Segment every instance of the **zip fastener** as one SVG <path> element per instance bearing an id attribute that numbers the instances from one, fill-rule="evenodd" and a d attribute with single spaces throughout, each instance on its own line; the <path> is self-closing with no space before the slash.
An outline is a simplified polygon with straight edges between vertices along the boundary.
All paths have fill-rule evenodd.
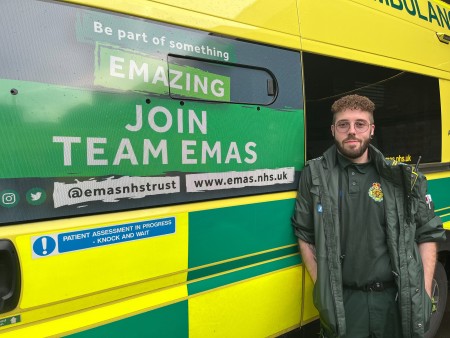
<path id="1" fill-rule="evenodd" d="M 399 275 L 399 274 L 394 271 L 391 271 L 394 276 L 395 281 L 398 281 Z M 399 297 L 399 288 L 397 288 L 397 292 L 395 298 L 395 302 L 397 302 Z"/>

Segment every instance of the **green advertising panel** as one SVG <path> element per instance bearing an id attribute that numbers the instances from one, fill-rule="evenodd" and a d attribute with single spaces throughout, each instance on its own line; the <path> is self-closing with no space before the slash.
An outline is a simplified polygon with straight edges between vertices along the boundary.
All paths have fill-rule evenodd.
<path id="1" fill-rule="evenodd" d="M 0 17 L 6 28 L 0 32 L 1 53 L 0 76 L 0 132 L 2 136 L 0 171 L 0 211 L 2 224 L 32 220 L 148 207 L 296 189 L 299 172 L 304 163 L 303 105 L 300 56 L 297 52 L 209 35 L 205 32 L 58 3 L 23 0 L 5 2 Z"/>

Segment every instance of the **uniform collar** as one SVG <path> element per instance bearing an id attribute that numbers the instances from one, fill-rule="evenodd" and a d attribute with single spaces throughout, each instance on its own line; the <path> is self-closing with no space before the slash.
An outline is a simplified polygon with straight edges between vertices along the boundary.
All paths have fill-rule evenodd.
<path id="1" fill-rule="evenodd" d="M 351 165 L 351 167 L 356 169 L 359 172 L 363 174 L 367 173 L 368 168 L 371 164 L 371 159 L 369 159 L 369 162 L 361 164 L 357 164 L 352 162 L 341 154 L 336 148 L 336 155 L 337 163 L 341 169 L 348 169 Z"/>

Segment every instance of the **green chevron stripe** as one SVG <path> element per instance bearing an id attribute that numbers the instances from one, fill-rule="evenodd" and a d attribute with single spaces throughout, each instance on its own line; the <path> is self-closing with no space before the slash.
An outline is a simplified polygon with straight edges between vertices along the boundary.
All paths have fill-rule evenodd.
<path id="1" fill-rule="evenodd" d="M 72 338 L 96 338 L 101 337 L 116 338 L 136 338 L 147 337 L 170 338 L 175 337 L 179 338 L 188 337 L 188 301 L 181 301 L 181 302 L 170 305 L 127 318 L 110 323 L 78 333 L 66 336 Z"/>
<path id="2" fill-rule="evenodd" d="M 198 270 L 190 271 L 188 274 L 188 280 L 192 280 L 200 278 L 211 275 L 217 274 L 225 271 L 232 270 L 251 265 L 285 256 L 299 252 L 298 251 L 298 247 L 295 245 L 289 247 L 248 257 L 216 265 L 206 267 Z"/>
<path id="3" fill-rule="evenodd" d="M 189 296 L 206 291 L 254 277 L 292 266 L 300 264 L 300 259 L 299 255 L 293 255 L 278 260 L 259 265 L 217 276 L 207 279 L 189 284 L 188 287 Z"/>
<path id="4" fill-rule="evenodd" d="M 290 224 L 290 220 L 294 207 L 294 199 L 283 200 L 202 211 L 189 213 L 189 269 L 250 255 L 296 244 L 296 239 Z M 266 260 L 262 256 L 259 261 Z M 247 262 L 241 261 L 241 265 Z"/>

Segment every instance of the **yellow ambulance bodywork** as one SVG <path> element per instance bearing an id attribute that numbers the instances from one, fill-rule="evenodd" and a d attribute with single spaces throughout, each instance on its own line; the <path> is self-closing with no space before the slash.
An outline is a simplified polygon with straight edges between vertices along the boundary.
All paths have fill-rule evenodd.
<path id="1" fill-rule="evenodd" d="M 121 336 L 128 330 L 130 337 L 145 336 L 145 327 L 158 324 L 172 333 L 171 327 L 181 325 L 182 337 L 255 337 L 276 336 L 317 319 L 317 312 L 312 301 L 312 283 L 299 258 L 295 241 L 194 268 L 189 267 L 190 213 L 255 207 L 257 213 L 268 206 L 274 210 L 281 204 L 286 216 L 295 201 L 295 191 L 177 205 L 4 226 L 0 227 L 0 238 L 12 240 L 19 254 L 23 291 L 17 308 L 0 316 L 0 321 L 20 317 L 17 322 L 0 327 L 2 337 L 24 337 L 97 336 L 104 334 Z M 450 21 L 450 6 L 440 1 L 416 0 L 405 1 L 416 9 L 415 15 L 400 7 L 401 1 L 339 0 L 282 0 L 275 2 L 268 0 L 176 0 L 158 1 L 136 0 L 70 0 L 65 2 L 201 30 L 215 34 L 298 51 L 302 51 L 399 69 L 439 78 L 442 115 L 442 162 L 450 162 L 450 45 L 440 42 L 435 33 L 450 33 L 442 20 L 435 19 L 430 22 L 430 6 L 438 14 L 445 10 Z M 176 233 L 151 239 L 89 249 L 38 259 L 33 258 L 31 243 L 34 237 L 59 234 L 162 218 L 175 217 L 177 225 Z M 189 279 L 189 273 L 246 260 L 243 264 Z M 446 227 L 450 231 L 450 205 L 440 211 Z M 166 308 L 168 316 L 146 318 L 147 313 Z M 427 175 L 431 181 L 450 177 L 448 171 Z M 212 284 L 190 293 L 189 286 L 201 282 Z M 264 271 L 246 275 L 245 271 L 260 268 Z M 256 263 L 251 258 L 266 256 Z M 217 278 L 230 279 L 213 284 Z M 289 227 L 288 217 L 282 225 Z M 271 256 L 275 252 L 281 252 L 280 256 Z M 250 236 L 242 241 L 252 241 Z"/>

